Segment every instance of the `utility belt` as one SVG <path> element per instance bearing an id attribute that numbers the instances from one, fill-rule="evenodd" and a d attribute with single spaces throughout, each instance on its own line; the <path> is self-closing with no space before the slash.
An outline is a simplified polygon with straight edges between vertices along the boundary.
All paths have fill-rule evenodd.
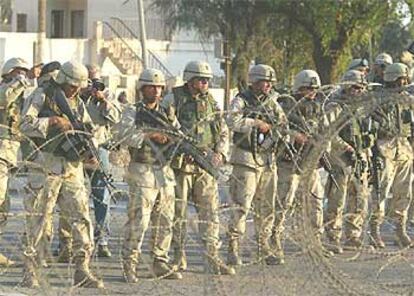
<path id="1" fill-rule="evenodd" d="M 33 141 L 40 150 L 41 151 L 51 153 L 57 157 L 61 157 L 65 158 L 69 162 L 76 162 L 83 161 L 91 157 L 91 153 L 88 142 L 86 138 L 88 136 L 76 133 L 67 133 L 60 135 L 56 135 L 53 137 L 49 137 L 46 140 L 38 138 L 32 138 Z"/>

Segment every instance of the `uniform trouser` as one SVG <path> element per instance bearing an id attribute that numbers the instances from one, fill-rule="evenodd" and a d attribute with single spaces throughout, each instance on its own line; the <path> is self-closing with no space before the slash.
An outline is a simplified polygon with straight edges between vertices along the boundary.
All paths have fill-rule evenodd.
<path id="1" fill-rule="evenodd" d="M 125 238 L 123 246 L 122 255 L 124 260 L 138 263 L 139 257 L 140 256 L 145 234 L 151 221 L 152 227 L 152 232 L 151 249 L 153 259 L 168 262 L 168 252 L 170 248 L 172 236 L 172 226 L 174 215 L 174 200 L 175 198 L 173 186 L 166 186 L 159 189 L 155 188 L 141 187 L 134 184 L 129 184 L 130 190 L 129 202 L 127 207 L 128 217 L 125 227 Z"/>
<path id="2" fill-rule="evenodd" d="M 98 245 L 106 245 L 108 244 L 110 228 L 109 229 L 110 213 L 110 202 L 111 198 L 108 190 L 105 185 L 104 175 L 100 168 L 94 171 L 88 172 L 90 178 L 91 190 L 91 198 L 93 199 L 94 207 L 94 212 L 96 224 L 94 237 Z M 71 243 L 72 239 L 70 230 L 71 226 L 64 215 L 60 214 L 59 219 L 59 230 L 58 230 L 60 242 L 64 244 Z M 103 168 L 108 172 L 109 166 L 109 151 L 99 148 L 99 155 Z"/>
<path id="3" fill-rule="evenodd" d="M 94 211 L 96 224 L 95 233 L 95 238 L 97 241 L 98 245 L 107 245 L 108 243 L 110 231 L 109 223 L 110 221 L 110 203 L 111 199 L 109 191 L 105 185 L 104 174 L 101 170 L 96 170 L 91 176 L 91 195 L 93 199 L 94 205 Z M 102 165 L 106 172 L 109 170 L 109 151 L 104 149 L 100 148 L 99 153 Z"/>
<path id="4" fill-rule="evenodd" d="M 360 178 L 358 178 L 353 174 L 349 183 L 348 188 L 347 204 L 345 218 L 345 235 L 346 239 L 361 238 L 363 232 L 363 228 L 368 212 L 368 201 L 369 197 L 368 180 L 368 170 L 364 170 L 361 174 Z"/>
<path id="5" fill-rule="evenodd" d="M 187 211 L 189 201 L 192 201 L 196 209 L 198 216 L 198 228 L 202 241 L 206 246 L 208 251 L 214 251 L 219 249 L 219 205 L 218 186 L 216 181 L 212 176 L 205 172 L 197 173 L 188 173 L 176 170 L 175 174 L 177 185 L 175 189 L 176 196 L 173 239 L 173 248 L 180 250 L 184 250 L 187 233 Z"/>
<path id="6" fill-rule="evenodd" d="M 339 188 L 334 185 L 332 180 L 329 178 L 326 186 L 327 204 L 325 224 L 328 237 L 333 240 L 340 240 L 342 235 L 344 222 L 346 227 L 345 233 L 346 239 L 356 238 L 360 238 L 363 230 L 363 225 L 367 216 L 369 192 L 368 191 L 368 171 L 366 166 L 362 168 L 360 176 L 355 176 L 355 171 L 351 171 L 350 167 L 343 168 L 334 166 L 334 176 Z"/>
<path id="7" fill-rule="evenodd" d="M 305 189 L 300 186 L 301 178 L 307 177 L 309 175 L 300 175 L 294 172 L 294 167 L 292 163 L 283 161 L 278 164 L 279 173 L 278 178 L 277 198 L 276 207 L 276 212 L 272 235 L 276 236 L 283 237 L 284 228 L 288 212 L 292 210 L 292 206 L 296 199 L 296 207 L 300 207 L 307 206 L 302 203 L 307 199 L 309 207 L 306 211 L 307 214 L 314 230 L 318 236 L 323 233 L 323 200 L 324 190 L 321 179 L 319 170 L 318 169 L 311 171 L 309 185 L 310 183 L 311 192 L 304 192 Z M 300 209 L 295 209 L 296 211 Z"/>
<path id="8" fill-rule="evenodd" d="M 348 186 L 350 181 L 351 175 L 351 167 L 342 167 L 338 165 L 332 165 L 332 175 L 335 179 L 336 183 L 332 180 L 332 177 L 328 176 L 325 191 L 327 199 L 327 206 L 325 218 L 325 228 L 329 239 L 334 240 L 340 240 L 342 235 L 343 217 L 344 209 L 348 193 Z"/>
<path id="9" fill-rule="evenodd" d="M 232 213 L 229 225 L 229 234 L 230 240 L 238 240 L 245 234 L 246 228 L 246 220 L 252 205 L 253 207 L 253 213 L 256 236 L 263 256 L 267 256 L 271 254 L 269 246 L 269 239 L 272 233 L 275 211 L 275 202 L 277 186 L 277 169 L 265 167 L 257 169 L 250 168 L 246 166 L 238 165 L 234 164 L 230 190 L 232 201 Z"/>
<path id="10" fill-rule="evenodd" d="M 28 184 L 25 188 L 26 193 L 24 203 L 26 214 L 26 239 L 25 256 L 34 259 L 42 259 L 38 257 L 42 255 L 41 242 L 50 225 L 55 205 L 57 202 L 63 214 L 67 219 L 71 227 L 71 234 L 73 237 L 73 253 L 75 258 L 87 261 L 92 253 L 93 247 L 93 233 L 92 224 L 89 215 L 89 211 L 88 198 L 84 184 L 83 171 L 82 165 L 65 175 L 61 175 L 47 174 L 43 171 L 39 169 L 32 169 L 28 177 Z"/>
<path id="11" fill-rule="evenodd" d="M 8 194 L 7 194 L 9 178 L 9 168 L 6 162 L 1 160 L 0 161 L 0 231 L 3 229 L 6 224 L 7 218 L 9 212 L 10 206 L 10 198 Z"/>
<path id="12" fill-rule="evenodd" d="M 372 193 L 372 213 L 370 223 L 373 226 L 379 226 L 383 223 L 385 216 L 385 206 L 386 200 L 392 192 L 392 198 L 388 204 L 388 211 L 389 217 L 393 219 L 396 223 L 401 225 L 406 223 L 408 210 L 412 197 L 412 169 L 413 163 L 412 159 L 402 160 L 395 160 L 388 158 L 384 158 L 384 168 L 380 174 L 381 193 L 378 199 L 374 189 Z"/>

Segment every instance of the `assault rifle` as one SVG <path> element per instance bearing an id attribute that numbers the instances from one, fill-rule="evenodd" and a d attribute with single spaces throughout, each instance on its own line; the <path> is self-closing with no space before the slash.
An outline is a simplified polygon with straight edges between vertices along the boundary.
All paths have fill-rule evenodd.
<path id="1" fill-rule="evenodd" d="M 214 153 L 211 149 L 202 149 L 197 146 L 197 140 L 187 135 L 180 129 L 172 125 L 170 121 L 162 114 L 159 112 L 150 112 L 143 108 L 142 108 L 157 124 L 161 128 L 155 128 L 147 127 L 143 128 L 143 132 L 160 132 L 165 134 L 171 138 L 176 143 L 176 147 L 172 151 L 170 158 L 174 157 L 175 155 L 184 154 L 191 156 L 196 164 L 205 171 L 212 176 L 217 179 L 221 176 L 219 169 L 213 165 L 212 160 Z"/>
<path id="2" fill-rule="evenodd" d="M 61 151 L 56 151 L 55 155 L 64 157 L 69 161 L 80 161 L 90 159 L 96 159 L 104 180 L 104 184 L 113 199 L 112 190 L 116 188 L 112 183 L 112 178 L 106 171 L 99 156 L 99 153 L 92 140 L 92 126 L 81 122 L 73 112 L 69 105 L 63 90 L 57 87 L 54 93 L 53 99 L 60 111 L 65 115 L 72 125 L 75 131 L 71 133 L 66 134 L 64 139 L 61 144 Z"/>
<path id="3" fill-rule="evenodd" d="M 331 161 L 330 161 L 328 153 L 325 151 L 323 151 L 321 156 L 319 160 L 320 163 L 325 170 L 327 172 L 330 179 L 337 189 L 339 189 L 339 185 L 336 180 L 335 176 L 333 172 Z M 299 114 L 301 124 L 302 124 L 304 128 L 306 133 L 310 136 L 313 136 L 314 134 L 303 116 L 304 115 Z M 307 144 L 308 146 L 309 151 L 312 145 L 310 144 Z"/>

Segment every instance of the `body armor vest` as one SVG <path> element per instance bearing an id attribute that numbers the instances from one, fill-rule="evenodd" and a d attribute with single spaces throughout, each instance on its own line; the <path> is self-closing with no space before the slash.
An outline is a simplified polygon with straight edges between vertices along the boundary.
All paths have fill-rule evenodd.
<path id="1" fill-rule="evenodd" d="M 259 119 L 268 123 L 272 123 L 270 119 L 275 118 L 274 109 L 271 103 L 272 101 L 270 97 L 266 97 L 264 101 L 259 101 L 250 90 L 247 90 L 237 96 L 241 97 L 246 105 L 243 116 L 245 118 Z M 268 132 L 267 134 L 260 133 L 257 127 L 253 127 L 251 133 L 247 134 L 248 133 L 233 132 L 233 143 L 238 147 L 244 150 L 255 153 L 260 153 L 271 152 L 270 147 L 264 147 L 263 143 L 266 143 L 267 138 L 271 136 Z"/>
<path id="2" fill-rule="evenodd" d="M 145 139 L 142 145 L 139 149 L 131 147 L 129 149 L 132 161 L 140 163 L 165 165 L 170 159 L 173 147 L 173 143 L 169 142 L 165 144 L 161 144 Z M 160 133 L 164 127 L 160 124 L 158 120 L 170 121 L 164 108 L 159 105 L 157 110 L 150 109 L 146 108 L 142 102 L 136 103 L 136 111 L 135 124 L 137 129 L 153 128 L 160 129 Z"/>
<path id="3" fill-rule="evenodd" d="M 177 118 L 181 125 L 183 131 L 188 135 L 196 139 L 198 144 L 196 145 L 200 148 L 209 148 L 214 149 L 214 146 L 219 142 L 220 126 L 220 117 L 219 110 L 216 109 L 215 105 L 215 101 L 211 94 L 201 95 L 194 99 L 185 86 L 182 87 L 174 88 L 173 91 Z"/>

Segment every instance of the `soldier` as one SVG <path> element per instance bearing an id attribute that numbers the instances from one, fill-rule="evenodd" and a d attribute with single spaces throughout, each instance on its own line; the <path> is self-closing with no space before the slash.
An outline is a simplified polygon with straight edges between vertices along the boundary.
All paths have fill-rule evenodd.
<path id="1" fill-rule="evenodd" d="M 281 96 L 278 101 L 287 115 L 289 122 L 291 141 L 296 155 L 285 154 L 278 162 L 279 168 L 275 221 L 272 233 L 271 241 L 276 259 L 275 263 L 284 264 L 284 253 L 281 242 L 283 238 L 285 220 L 287 215 L 299 193 L 299 184 L 302 168 L 300 162 L 295 162 L 293 158 L 299 160 L 306 156 L 306 152 L 312 143 L 312 138 L 317 130 L 322 118 L 324 118 L 321 104 L 317 95 L 317 91 L 321 86 L 320 79 L 318 73 L 312 70 L 304 70 L 295 75 L 292 91 L 293 97 L 287 96 Z M 324 192 L 320 176 L 319 168 L 315 168 L 310 173 L 312 188 L 311 192 L 303 193 L 310 197 L 310 209 L 309 214 L 312 225 L 315 230 L 316 239 L 319 241 L 323 231 L 323 198 Z M 324 255 L 330 256 L 332 254 L 323 248 Z"/>
<path id="2" fill-rule="evenodd" d="M 109 234 L 110 206 L 111 197 L 106 184 L 105 176 L 107 176 L 109 169 L 109 151 L 104 147 L 111 140 L 110 127 L 119 121 L 121 111 L 115 98 L 99 79 L 99 69 L 95 66 L 87 65 L 88 73 L 89 83 L 87 88 L 81 90 L 80 95 L 84 102 L 90 116 L 95 127 L 94 134 L 95 143 L 99 146 L 98 150 L 101 166 L 97 168 L 87 168 L 87 172 L 90 178 L 91 186 L 91 195 L 94 205 L 94 210 L 96 225 L 94 234 L 97 246 L 97 253 L 98 257 L 111 257 L 111 253 L 108 247 Z M 72 245 L 71 226 L 65 218 L 60 214 L 59 225 L 59 262 L 69 262 L 72 251 Z"/>
<path id="3" fill-rule="evenodd" d="M 103 282 L 94 277 L 89 268 L 90 260 L 93 250 L 92 225 L 89 215 L 88 195 L 84 184 L 83 162 L 85 156 L 91 164 L 96 163 L 96 159 L 86 157 L 90 151 L 84 138 L 76 137 L 76 131 L 72 131 L 73 125 L 66 117 L 62 104 L 66 103 L 81 123 L 91 125 L 92 121 L 79 95 L 80 88 L 86 87 L 88 74 L 86 68 L 81 64 L 74 62 L 63 63 L 55 81 L 34 91 L 23 111 L 20 127 L 21 131 L 36 143 L 40 150 L 34 157 L 28 181 L 24 203 L 26 212 L 26 245 L 24 249 L 24 266 L 23 285 L 29 287 L 39 287 L 39 281 L 39 248 L 39 243 L 43 236 L 48 224 L 47 220 L 52 214 L 57 202 L 63 214 L 69 217 L 69 222 L 72 226 L 73 240 L 73 262 L 75 263 L 74 284 L 81 287 L 103 288 Z M 85 150 L 85 154 L 79 154 Z"/>
<path id="4" fill-rule="evenodd" d="M 361 118 L 353 117 L 347 125 L 339 131 L 339 135 L 332 140 L 331 150 L 332 162 L 332 168 L 336 182 L 336 186 L 333 182 L 331 178 L 328 178 L 326 185 L 327 206 L 325 220 L 327 236 L 329 241 L 328 248 L 335 253 L 342 253 L 343 250 L 340 242 L 342 234 L 343 214 L 345 204 L 347 204 L 347 214 L 345 220 L 347 224 L 346 233 L 346 246 L 350 249 L 359 249 L 362 245 L 362 230 L 364 222 L 366 218 L 368 207 L 368 169 L 369 149 L 373 144 L 373 139 L 371 118 Z M 341 79 L 341 86 L 338 92 L 334 94 L 327 106 L 328 121 L 333 121 L 343 112 L 347 112 L 348 108 L 352 104 L 354 99 L 361 96 L 366 92 L 367 82 L 364 73 L 354 70 L 348 70 Z"/>
<path id="5" fill-rule="evenodd" d="M 175 182 L 174 173 L 169 164 L 169 154 L 173 145 L 171 139 L 161 131 L 145 131 L 145 128 L 162 129 L 159 120 L 167 122 L 176 127 L 178 126 L 177 118 L 172 114 L 159 105 L 165 84 L 164 76 L 161 71 L 154 69 L 146 69 L 141 73 L 138 84 L 138 88 L 142 95 L 142 100 L 124 111 L 120 124 L 115 126 L 117 138 L 122 145 L 127 145 L 132 159 L 128 168 L 127 180 L 130 191 L 128 206 L 128 218 L 125 228 L 125 238 L 122 251 L 124 276 L 127 282 L 135 284 L 138 280 L 136 271 L 145 234 L 151 220 L 152 226 L 152 246 L 151 255 L 153 259 L 153 271 L 156 276 L 169 279 L 181 279 L 182 275 L 171 268 L 168 264 L 168 252 L 171 244 L 174 213 L 174 202 L 175 198 L 174 191 Z"/>
<path id="6" fill-rule="evenodd" d="M 380 53 L 375 59 L 374 63 L 370 72 L 369 77 L 370 82 L 378 83 L 380 84 L 384 84 L 384 73 L 386 66 L 387 66 L 393 63 L 393 59 L 392 58 L 389 54 L 385 53 Z"/>
<path id="7" fill-rule="evenodd" d="M 269 240 L 271 235 L 274 218 L 276 192 L 277 188 L 277 172 L 275 154 L 275 145 L 280 135 L 284 133 L 287 123 L 286 117 L 282 109 L 277 102 L 278 93 L 272 92 L 272 83 L 276 82 L 275 70 L 267 65 L 259 64 L 252 67 L 248 73 L 249 83 L 249 88 L 235 97 L 231 104 L 231 111 L 228 118 L 228 125 L 233 131 L 233 149 L 231 157 L 231 162 L 233 166 L 233 172 L 230 187 L 232 202 L 232 209 L 229 227 L 229 238 L 228 263 L 232 265 L 241 265 L 242 261 L 239 254 L 240 240 L 246 230 L 246 218 L 253 204 L 254 210 L 254 220 L 258 245 L 258 252 L 259 260 L 263 260 L 267 264 L 275 264 Z"/>
<path id="8" fill-rule="evenodd" d="M 6 225 L 7 217 L 10 207 L 10 198 L 7 193 L 9 177 L 12 170 L 17 167 L 17 163 L 18 151 L 20 146 L 21 136 L 18 130 L 17 125 L 20 116 L 20 112 L 23 102 L 23 94 L 25 90 L 29 85 L 26 76 L 30 68 L 27 62 L 20 58 L 11 58 L 3 65 L 1 74 L 2 78 L 0 85 L 0 116 L 1 120 L 0 124 L 0 224 L 2 228 Z M 0 265 L 5 266 L 14 264 L 14 262 L 0 253 Z"/>
<path id="9" fill-rule="evenodd" d="M 197 211 L 200 222 L 199 227 L 200 234 L 207 251 L 206 255 L 208 271 L 217 274 L 234 274 L 235 270 L 223 263 L 219 256 L 219 248 L 220 244 L 219 237 L 219 201 L 217 180 L 197 165 L 189 155 L 179 155 L 172 163 L 177 181 L 176 192 L 175 214 L 173 238 L 172 244 L 174 249 L 174 262 L 181 270 L 185 270 L 187 266 L 185 251 L 185 244 L 187 229 L 187 208 L 189 199 L 193 201 Z M 210 64 L 199 61 L 192 61 L 187 64 L 184 70 L 184 85 L 173 89 L 172 93 L 164 99 L 165 105 L 173 108 L 184 133 L 196 139 L 198 148 L 213 151 L 212 160 L 214 166 L 218 167 L 225 162 L 228 149 L 228 131 L 220 111 L 215 100 L 208 90 L 210 80 L 213 76 Z"/>
<path id="10" fill-rule="evenodd" d="M 39 243 L 39 247 L 38 249 L 40 254 L 38 257 L 40 261 L 38 262 L 40 266 L 44 267 L 48 267 L 47 259 L 50 254 L 50 249 L 53 236 L 53 218 L 52 213 L 47 217 L 45 217 L 45 228 L 42 239 Z M 59 62 L 55 61 L 44 65 L 37 80 L 37 85 L 45 89 L 51 83 L 51 80 L 55 80 L 61 66 Z M 26 138 L 21 141 L 22 160 L 28 163 L 25 167 L 28 175 L 33 173 L 31 169 L 30 161 L 36 152 L 34 151 L 38 148 L 30 139 Z M 31 102 L 28 98 L 24 103 L 24 109 Z M 32 191 L 28 194 L 37 194 L 37 191 Z M 23 240 L 25 245 L 26 236 L 24 234 Z"/>
<path id="11" fill-rule="evenodd" d="M 412 197 L 412 178 L 413 152 L 409 139 L 413 133 L 413 119 L 411 106 L 412 98 L 403 88 L 409 83 L 409 70 L 407 66 L 401 63 L 395 63 L 386 67 L 384 75 L 384 80 L 385 84 L 383 92 L 379 93 L 379 102 L 385 98 L 386 99 L 391 97 L 391 101 L 378 109 L 373 115 L 373 119 L 378 122 L 379 127 L 378 132 L 378 139 L 376 144 L 373 148 L 373 152 L 377 154 L 382 163 L 379 179 L 378 190 L 374 190 L 372 196 L 373 201 L 372 206 L 373 208 L 370 220 L 371 242 L 374 247 L 379 248 L 384 248 L 385 246 L 380 234 L 380 228 L 383 222 L 385 214 L 385 203 L 392 192 L 392 198 L 388 204 L 388 212 L 395 225 L 395 241 L 402 248 L 413 245 L 406 231 L 407 215 L 408 208 Z M 402 99 L 406 101 L 396 101 L 396 99 Z"/>

